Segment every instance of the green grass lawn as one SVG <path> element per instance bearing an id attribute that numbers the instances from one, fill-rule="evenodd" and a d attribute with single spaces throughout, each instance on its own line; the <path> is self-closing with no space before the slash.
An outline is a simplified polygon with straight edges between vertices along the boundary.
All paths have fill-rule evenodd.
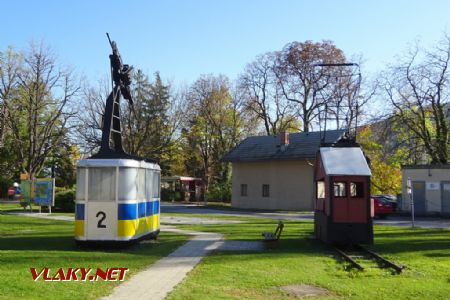
<path id="1" fill-rule="evenodd" d="M 118 250 L 89 250 L 77 247 L 73 238 L 73 222 L 68 222 L 40 219 L 22 216 L 17 216 L 0 214 L 0 299 L 96 299 L 104 295 L 109 294 L 117 282 L 45 282 L 41 280 L 34 282 L 30 272 L 30 266 L 39 269 L 48 267 L 56 271 L 57 268 L 74 268 L 78 267 L 93 268 L 125 267 L 130 269 L 126 276 L 125 281 L 133 274 L 168 254 L 188 240 L 186 236 L 167 233 L 160 233 L 157 243 L 139 244 L 126 249 Z"/>
<path id="2" fill-rule="evenodd" d="M 23 210 L 23 208 L 19 205 L 21 204 L 13 203 L 0 203 L 0 211 L 18 210 Z M 34 207 L 33 209 L 35 209 Z M 37 212 L 37 209 L 36 210 Z"/>
<path id="3" fill-rule="evenodd" d="M 15 203 L 0 203 L 0 214 L 3 210 L 3 212 L 13 212 L 11 211 L 18 212 L 30 212 L 29 208 L 25 209 L 19 204 Z M 59 212 L 52 211 L 52 215 L 75 216 L 74 215 L 74 213 L 66 212 Z M 31 210 L 34 214 L 39 212 L 39 206 L 33 205 L 32 204 L 32 210 Z M 48 214 L 48 210 L 46 206 L 42 209 L 42 213 L 47 214 Z"/>
<path id="4" fill-rule="evenodd" d="M 440 229 L 416 229 L 382 226 L 375 226 L 375 244 L 371 249 L 398 263 L 408 267 L 401 275 L 392 274 L 390 270 L 380 269 L 369 269 L 363 272 L 351 270 L 346 272 L 344 263 L 338 261 L 332 251 L 320 242 L 311 239 L 313 226 L 311 222 L 286 221 L 285 229 L 277 248 L 257 253 L 218 252 L 204 259 L 189 275 L 187 279 L 170 294 L 169 299 L 288 299 L 293 297 L 281 291 L 276 287 L 294 284 L 311 284 L 330 290 L 329 296 L 317 298 L 336 299 L 450 299 L 450 230 Z M 209 225 L 196 226 L 180 224 L 180 228 L 223 233 L 228 240 L 261 240 L 261 231 L 273 231 L 277 221 L 264 219 L 246 218 L 246 224 Z"/>
<path id="5" fill-rule="evenodd" d="M 160 214 L 164 217 L 191 217 L 209 219 L 222 220 L 226 220 L 237 221 L 246 222 L 249 220 L 261 220 L 261 217 L 255 216 L 250 216 L 246 217 L 230 215 L 209 214 L 205 214 L 195 213 L 195 211 L 192 211 L 192 213 L 178 213 L 169 212 Z"/>
<path id="6" fill-rule="evenodd" d="M 337 260 L 332 250 L 321 243 L 312 239 L 313 224 L 307 221 L 285 221 L 285 228 L 277 247 L 263 252 L 216 252 L 205 258 L 169 296 L 170 300 L 179 299 L 292 299 L 290 295 L 276 287 L 294 284 L 310 284 L 328 289 L 330 294 L 321 298 L 332 299 L 450 299 L 450 230 L 440 229 L 414 229 L 384 226 L 375 226 L 375 245 L 371 248 L 386 257 L 407 267 L 401 275 L 392 274 L 390 270 L 370 269 L 363 272 L 345 269 L 345 264 Z M 128 249 L 111 251 L 82 249 L 77 247 L 73 240 L 73 223 L 0 214 L 0 299 L 39 299 L 43 297 L 50 299 L 95 299 L 108 294 L 117 283 L 111 282 L 33 282 L 29 268 L 86 267 L 90 268 L 127 267 L 131 269 L 126 278 L 160 258 L 168 254 L 183 243 L 188 237 L 162 232 L 158 244 L 140 244 Z M 228 240 L 261 240 L 261 232 L 275 230 L 278 221 L 253 217 L 227 217 L 210 214 L 177 214 L 166 215 L 241 220 L 242 224 L 206 225 L 177 225 L 177 227 L 193 230 L 223 233 Z"/>

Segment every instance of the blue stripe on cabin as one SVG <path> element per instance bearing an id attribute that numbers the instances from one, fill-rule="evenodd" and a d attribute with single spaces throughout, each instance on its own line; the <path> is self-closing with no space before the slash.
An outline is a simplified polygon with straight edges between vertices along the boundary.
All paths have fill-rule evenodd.
<path id="1" fill-rule="evenodd" d="M 83 204 L 76 204 L 75 216 L 75 220 L 84 220 L 85 218 L 85 205 Z"/>
<path id="2" fill-rule="evenodd" d="M 153 214 L 159 214 L 160 202 L 161 201 L 153 201 L 153 210 L 152 208 Z"/>
<path id="3" fill-rule="evenodd" d="M 137 203 L 126 203 L 124 204 L 119 204 L 118 207 L 118 220 L 132 220 L 137 219 L 138 214 L 137 213 Z"/>
<path id="4" fill-rule="evenodd" d="M 151 216 L 153 214 L 152 211 L 152 202 L 146 202 L 146 216 Z"/>
<path id="5" fill-rule="evenodd" d="M 140 218 L 145 217 L 146 211 L 146 202 L 141 202 L 139 203 L 138 204 L 138 217 Z"/>

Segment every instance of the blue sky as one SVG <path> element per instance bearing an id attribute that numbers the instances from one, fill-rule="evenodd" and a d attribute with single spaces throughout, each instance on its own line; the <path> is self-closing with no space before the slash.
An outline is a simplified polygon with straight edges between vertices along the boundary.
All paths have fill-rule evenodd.
<path id="1" fill-rule="evenodd" d="M 234 79 L 256 55 L 269 51 L 279 50 L 288 42 L 309 40 L 318 41 L 326 39 L 331 40 L 349 56 L 353 54 L 362 54 L 366 62 L 364 70 L 366 74 L 378 72 L 417 39 L 421 39 L 424 45 L 431 45 L 441 38 L 444 32 L 450 30 L 450 1 L 399 1 L 364 1 L 360 0 L 322 1 L 209 0 L 127 1 L 92 1 L 55 0 L 25 1 L 21 0 L 7 1 L 0 1 L 2 13 L 0 32 L 0 51 L 11 45 L 19 49 L 25 48 L 31 40 L 43 41 L 50 46 L 61 61 L 74 67 L 81 74 L 94 81 L 108 73 L 108 55 L 110 51 L 104 32 L 109 32 L 113 39 L 117 41 L 124 61 L 149 73 L 159 70 L 163 78 L 170 79 L 177 83 L 190 83 L 200 75 L 209 73 L 224 74 Z"/>

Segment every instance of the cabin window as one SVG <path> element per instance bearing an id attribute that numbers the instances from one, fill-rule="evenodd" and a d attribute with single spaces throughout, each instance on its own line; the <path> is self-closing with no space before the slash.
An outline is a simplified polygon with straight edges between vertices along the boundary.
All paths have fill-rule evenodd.
<path id="1" fill-rule="evenodd" d="M 241 196 L 246 197 L 248 195 L 247 192 L 247 186 L 248 188 L 247 184 L 241 184 Z"/>
<path id="2" fill-rule="evenodd" d="M 333 184 L 334 190 L 334 197 L 346 197 L 346 183 L 344 182 L 336 182 Z"/>
<path id="3" fill-rule="evenodd" d="M 153 175 L 153 198 L 159 198 L 160 194 L 160 172 L 155 172 L 154 170 Z"/>
<path id="4" fill-rule="evenodd" d="M 138 169 L 134 168 L 126 167 L 119 167 L 119 175 L 118 186 L 119 184 L 118 193 L 118 201 L 134 200 L 138 199 L 137 198 L 137 183 Z"/>
<path id="5" fill-rule="evenodd" d="M 153 178 L 153 171 L 149 169 L 146 169 L 146 198 L 147 200 L 151 200 L 152 196 L 152 192 Z"/>
<path id="6" fill-rule="evenodd" d="M 138 168 L 137 193 L 137 199 L 140 200 L 145 200 L 145 186 L 146 180 L 145 175 L 146 177 L 145 170 L 146 169 L 141 168 L 139 170 Z"/>
<path id="7" fill-rule="evenodd" d="M 350 185 L 350 196 L 359 198 L 364 197 L 364 183 L 362 182 L 351 182 Z"/>
<path id="8" fill-rule="evenodd" d="M 262 197 L 269 197 L 270 195 L 270 186 L 267 184 L 263 184 L 262 187 Z"/>
<path id="9" fill-rule="evenodd" d="M 112 167 L 101 167 L 99 168 L 90 168 L 89 171 L 88 196 L 88 201 L 100 201 L 104 202 L 115 201 L 115 191 L 116 181 L 115 183 L 116 168 Z"/>
<path id="10" fill-rule="evenodd" d="M 87 169 L 85 168 L 78 168 L 77 171 L 77 183 L 76 196 L 76 200 L 85 200 L 85 196 L 86 178 L 86 173 Z"/>
<path id="11" fill-rule="evenodd" d="M 318 181 L 317 184 L 317 199 L 324 199 L 325 197 L 325 182 L 323 181 Z"/>

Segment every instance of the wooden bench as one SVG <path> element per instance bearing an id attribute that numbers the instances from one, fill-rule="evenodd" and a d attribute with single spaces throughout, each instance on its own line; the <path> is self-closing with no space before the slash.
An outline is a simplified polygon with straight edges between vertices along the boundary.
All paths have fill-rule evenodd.
<path id="1" fill-rule="evenodd" d="M 279 221 L 278 225 L 274 233 L 270 232 L 263 232 L 262 235 L 264 237 L 264 241 L 266 242 L 275 241 L 279 240 L 281 234 L 284 227 L 284 223 L 281 221 Z"/>

